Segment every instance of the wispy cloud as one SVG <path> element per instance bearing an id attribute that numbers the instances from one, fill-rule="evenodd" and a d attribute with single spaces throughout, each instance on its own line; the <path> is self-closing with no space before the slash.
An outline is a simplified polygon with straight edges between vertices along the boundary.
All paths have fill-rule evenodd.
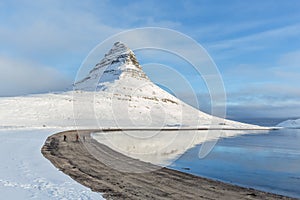
<path id="1" fill-rule="evenodd" d="M 283 71 L 284 70 L 286 70 L 285 67 L 288 67 L 290 69 L 296 69 L 296 70 L 300 68 L 300 50 L 296 51 L 294 51 L 285 53 L 281 55 L 278 61 L 278 65 L 284 67 Z"/>
<path id="2" fill-rule="evenodd" d="M 247 50 L 247 49 L 251 50 L 259 48 L 264 48 L 267 46 L 262 46 L 269 41 L 275 41 L 279 40 L 283 38 L 297 37 L 300 33 L 300 24 L 293 24 L 295 25 L 291 25 L 287 26 L 264 31 L 245 36 L 240 37 L 232 39 L 220 41 L 210 44 L 209 45 L 210 48 L 217 50 L 222 50 L 235 48 L 235 49 L 239 50 L 244 49 L 242 50 Z M 258 45 L 261 43 L 263 45 Z"/>
<path id="3" fill-rule="evenodd" d="M 44 52 L 53 55 L 63 52 L 81 53 L 89 51 L 96 44 L 112 34 L 119 32 L 121 29 L 117 27 L 108 26 L 103 22 L 98 20 L 97 16 L 92 15 L 87 11 L 75 6 L 70 10 L 63 8 L 67 5 L 59 1 L 47 1 L 42 4 L 31 2 L 24 5 L 26 9 L 22 12 L 13 10 L 12 16 L 7 18 L 7 23 L 0 29 L 0 40 L 2 44 L 18 50 L 25 54 L 29 55 L 33 53 L 40 53 Z"/>
<path id="4" fill-rule="evenodd" d="M 258 65 L 240 65 L 236 67 L 228 69 L 224 75 L 225 79 L 226 85 L 230 87 L 227 94 L 228 102 L 228 108 L 230 115 L 241 115 L 246 112 L 248 116 L 254 117 L 255 115 L 263 117 L 267 116 L 280 117 L 287 117 L 291 116 L 296 117 L 300 117 L 300 90 L 299 79 L 300 75 L 299 68 L 299 56 L 299 51 L 284 53 L 279 58 L 273 67 L 266 67 Z"/>
<path id="5" fill-rule="evenodd" d="M 12 96 L 26 94 L 54 91 L 66 89 L 67 87 L 71 88 L 71 81 L 58 71 L 52 68 L 28 61 L 24 60 L 20 61 L 20 60 L 17 61 L 13 58 L 5 57 L 0 55 L 0 78 L 1 82 L 0 87 L 0 96 Z"/>

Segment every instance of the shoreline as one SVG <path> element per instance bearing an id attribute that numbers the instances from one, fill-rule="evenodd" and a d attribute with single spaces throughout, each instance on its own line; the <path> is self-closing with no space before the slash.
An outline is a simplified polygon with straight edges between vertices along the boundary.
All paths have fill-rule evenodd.
<path id="1" fill-rule="evenodd" d="M 117 198 L 122 199 L 128 198 L 131 199 L 293 199 L 293 198 L 243 187 L 201 177 L 167 168 L 163 168 L 131 158 L 125 156 L 117 152 L 113 151 L 108 147 L 99 143 L 91 142 L 90 144 L 97 148 L 101 148 L 101 155 L 103 159 L 115 159 L 119 161 L 120 170 L 126 168 L 126 162 L 130 163 L 130 167 L 136 167 L 137 171 L 140 169 L 150 169 L 150 172 L 134 173 L 120 171 L 107 166 L 92 156 L 86 148 L 82 140 L 76 141 L 76 130 L 57 133 L 48 137 L 41 150 L 42 153 L 53 165 L 76 181 L 89 188 L 93 191 L 103 193 L 103 197 L 107 199 Z M 80 130 L 80 136 L 85 136 L 87 141 L 90 141 L 90 133 L 96 130 Z M 68 139 L 66 142 L 62 139 L 65 134 Z"/>

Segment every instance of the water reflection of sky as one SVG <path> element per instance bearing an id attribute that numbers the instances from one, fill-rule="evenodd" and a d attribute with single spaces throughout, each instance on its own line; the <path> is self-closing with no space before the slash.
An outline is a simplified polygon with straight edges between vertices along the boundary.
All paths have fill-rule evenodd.
<path id="1" fill-rule="evenodd" d="M 201 144 L 189 150 L 170 166 L 172 168 L 202 176 L 208 177 L 247 186 L 296 197 L 300 197 L 300 130 L 287 130 L 273 131 L 269 134 L 251 135 L 245 135 L 233 138 L 227 138 L 221 139 L 210 154 L 202 160 L 198 159 L 198 154 Z"/>

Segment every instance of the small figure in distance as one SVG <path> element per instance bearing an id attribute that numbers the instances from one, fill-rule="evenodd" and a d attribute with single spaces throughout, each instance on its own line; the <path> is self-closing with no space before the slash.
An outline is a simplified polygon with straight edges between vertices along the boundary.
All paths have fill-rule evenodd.
<path id="1" fill-rule="evenodd" d="M 62 136 L 65 138 L 63 139 L 66 143 L 67 137 L 67 136 L 66 135 Z"/>
<path id="2" fill-rule="evenodd" d="M 76 142 L 79 142 L 79 136 L 80 135 L 76 134 Z"/>

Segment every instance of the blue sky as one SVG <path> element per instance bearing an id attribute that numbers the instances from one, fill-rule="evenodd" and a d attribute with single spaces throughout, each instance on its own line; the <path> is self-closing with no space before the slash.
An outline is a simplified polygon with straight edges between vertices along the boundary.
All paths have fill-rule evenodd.
<path id="1" fill-rule="evenodd" d="M 94 1 L 49 0 L 33 1 L 28 0 L 20 1 L 0 1 L 0 96 L 10 96 L 59 90 L 64 90 L 72 83 L 80 65 L 89 52 L 98 44 L 110 36 L 124 30 L 128 29 L 151 26 L 169 28 L 179 31 L 191 37 L 201 44 L 208 52 L 218 67 L 222 75 L 227 95 L 227 115 L 232 118 L 273 117 L 300 117 L 300 86 L 299 82 L 300 74 L 300 1 L 296 0 L 285 1 L 281 0 L 247 1 L 234 0 L 222 1 L 218 0 L 206 1 Z M 199 98 L 207 99 L 208 94 L 199 92 Z M 185 101 L 190 101 L 188 95 Z M 202 108 L 207 109 L 208 105 Z"/>

